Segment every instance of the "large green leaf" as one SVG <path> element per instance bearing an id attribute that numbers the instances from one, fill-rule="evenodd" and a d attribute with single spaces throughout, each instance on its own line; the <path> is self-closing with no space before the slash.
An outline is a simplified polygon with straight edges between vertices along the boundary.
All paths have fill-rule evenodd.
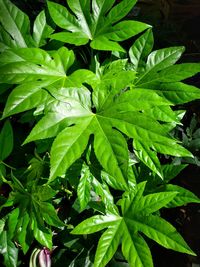
<path id="1" fill-rule="evenodd" d="M 72 232 L 72 234 L 87 234 L 96 232 L 105 228 L 109 228 L 100 237 L 96 252 L 94 266 L 99 266 L 103 267 L 106 266 L 113 256 L 121 242 L 122 244 L 122 252 L 125 258 L 128 262 L 130 266 L 139 266 L 144 267 L 153 266 L 151 254 L 149 248 L 144 240 L 140 235 L 139 232 L 141 232 L 161 245 L 179 252 L 195 255 L 174 227 L 166 221 L 156 215 L 151 214 L 158 210 L 162 207 L 165 206 L 176 198 L 177 192 L 164 192 L 149 194 L 143 197 L 143 192 L 145 188 L 145 182 L 138 185 L 136 192 L 124 193 L 123 197 L 118 204 L 122 206 L 122 216 L 110 215 L 96 215 L 80 223 Z"/>
<path id="2" fill-rule="evenodd" d="M 102 50 L 109 50 L 124 51 L 124 49 L 118 44 L 116 42 L 125 40 L 141 32 L 150 27 L 149 25 L 135 21 L 124 21 L 117 23 L 119 21 L 132 9 L 136 1 L 124 0 L 112 8 L 115 1 L 103 1 L 95 0 L 91 1 L 69 0 L 68 5 L 71 10 L 75 15 L 75 16 L 66 8 L 58 4 L 52 2 L 48 2 L 48 6 L 51 17 L 58 26 L 66 30 L 62 32 L 51 35 L 50 38 L 77 45 L 81 45 L 86 44 L 90 39 L 91 41 L 90 45 L 93 49 Z M 88 12 L 92 6 L 92 13 Z"/>
<path id="3" fill-rule="evenodd" d="M 116 180 L 115 188 L 123 189 L 127 188 L 128 176 L 128 148 L 125 140 L 124 135 L 134 139 L 133 145 L 137 151 L 137 156 L 155 172 L 162 176 L 159 162 L 157 156 L 157 152 L 176 156 L 188 156 L 192 155 L 188 151 L 177 144 L 177 141 L 171 138 L 165 125 L 161 125 L 158 121 L 170 121 L 165 116 L 171 116 L 170 122 L 176 119 L 172 117 L 172 113 L 170 108 L 171 102 L 160 96 L 155 92 L 132 88 L 135 78 L 135 71 L 126 70 L 127 60 L 117 60 L 107 65 L 100 69 L 100 75 L 96 77 L 89 70 L 80 70 L 73 72 L 70 76 L 66 76 L 65 71 L 72 65 L 74 58 L 73 53 L 65 48 L 61 48 L 51 56 L 47 53 L 40 49 L 32 49 L 24 50 L 20 52 L 11 53 L 17 64 L 19 59 L 23 65 L 26 59 L 36 66 L 36 62 L 43 62 L 45 69 L 49 62 L 54 68 L 56 72 L 60 70 L 64 74 L 57 76 L 48 72 L 49 77 L 41 76 L 42 82 L 34 81 L 30 83 L 30 91 L 26 89 L 26 77 L 25 84 L 19 85 L 9 96 L 4 112 L 4 117 L 16 113 L 32 108 L 42 104 L 45 115 L 32 130 L 25 143 L 32 141 L 56 136 L 51 149 L 51 171 L 49 183 L 58 176 L 62 176 L 74 161 L 81 157 L 87 145 L 90 136 L 94 134 L 94 150 L 97 158 L 104 169 L 113 180 Z M 1 63 L 11 60 L 5 52 Z M 90 84 L 92 90 L 89 91 L 82 83 Z M 159 112 L 147 112 L 154 107 L 157 107 Z M 32 55 L 27 53 L 36 51 L 36 56 L 34 59 Z M 69 60 L 63 61 L 64 56 Z M 24 74 L 33 79 L 31 75 Z M 1 67 L 5 70 L 5 64 Z M 5 75 L 9 78 L 9 73 Z"/>

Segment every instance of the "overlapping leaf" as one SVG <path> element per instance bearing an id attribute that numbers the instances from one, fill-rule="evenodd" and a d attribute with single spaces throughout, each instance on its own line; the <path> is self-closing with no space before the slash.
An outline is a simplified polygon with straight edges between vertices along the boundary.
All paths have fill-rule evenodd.
<path id="1" fill-rule="evenodd" d="M 125 51 L 117 42 L 125 40 L 145 30 L 151 26 L 140 22 L 127 20 L 118 22 L 126 16 L 133 7 L 136 1 L 128 0 L 123 0 L 112 8 L 115 1 L 94 0 L 90 1 L 70 0 L 67 3 L 71 11 L 61 5 L 52 2 L 48 2 L 48 6 L 50 14 L 55 23 L 65 31 L 53 34 L 50 38 L 77 45 L 82 45 L 87 43 L 91 40 L 90 44 L 93 49 L 117 51 Z M 90 6 L 91 7 L 91 13 L 90 14 Z M 71 12 L 75 13 L 73 16 Z"/>
<path id="2" fill-rule="evenodd" d="M 124 189 L 127 187 L 128 157 L 128 148 L 124 137 L 122 133 L 131 138 L 133 138 L 136 146 L 137 154 L 150 168 L 161 176 L 160 167 L 156 152 L 172 155 L 181 156 L 190 156 L 190 153 L 176 143 L 176 140 L 171 139 L 168 135 L 168 131 L 157 121 L 162 117 L 155 114 L 151 117 L 143 111 L 158 107 L 163 110 L 165 106 L 169 108 L 168 112 L 170 117 L 172 112 L 169 107 L 172 103 L 153 92 L 140 89 L 130 89 L 135 77 L 135 72 L 131 70 L 126 70 L 126 60 L 121 60 L 115 61 L 102 68 L 100 77 L 96 78 L 94 74 L 86 70 L 79 70 L 73 73 L 69 77 L 64 74 L 74 61 L 73 53 L 65 48 L 62 48 L 50 56 L 47 52 L 39 49 L 24 49 L 17 51 L 14 50 L 6 52 L 1 60 L 2 64 L 2 74 L 9 83 L 26 82 L 17 87 L 9 96 L 4 112 L 4 116 L 23 111 L 35 107 L 43 102 L 44 105 L 45 115 L 38 123 L 32 131 L 25 142 L 57 136 L 51 148 L 51 169 L 50 182 L 58 176 L 62 176 L 74 161 L 81 157 L 88 143 L 90 135 L 94 135 L 94 148 L 97 159 L 109 175 L 116 180 L 119 188 Z M 34 75 L 24 72 L 20 70 L 18 74 L 12 74 L 6 69 L 10 66 L 18 71 L 19 67 L 12 64 L 20 64 L 23 66 L 29 63 L 34 69 Z M 93 90 L 92 95 L 86 87 L 82 85 L 84 81 L 92 86 Z M 27 80 L 31 81 L 29 85 L 31 89 L 26 91 Z M 41 83 L 34 81 L 35 77 L 41 79 Z M 66 56 L 66 61 L 62 62 L 62 56 Z M 6 60 L 16 62 L 5 64 Z M 32 56 L 33 52 L 37 52 L 35 57 Z"/>
<path id="3" fill-rule="evenodd" d="M 46 39 L 52 34 L 53 30 L 51 27 L 47 25 L 44 10 L 39 14 L 36 19 L 33 26 L 33 36 L 31 35 L 30 30 L 30 22 L 28 16 L 10 1 L 8 0 L 0 0 L 0 24 L 1 22 L 0 31 L 0 51 L 4 51 L 10 48 L 38 47 L 42 46 L 46 43 Z"/>
<path id="4" fill-rule="evenodd" d="M 194 255 L 193 251 L 188 246 L 180 235 L 173 226 L 166 221 L 156 215 L 151 214 L 168 204 L 176 197 L 177 193 L 176 191 L 170 192 L 162 192 L 143 196 L 145 185 L 144 183 L 139 184 L 136 192 L 126 193 L 119 203 L 122 208 L 122 216 L 118 215 L 96 215 L 80 223 L 72 232 L 72 234 L 89 234 L 108 228 L 103 234 L 99 240 L 95 257 L 94 266 L 103 267 L 107 265 L 115 253 L 119 245 L 122 244 L 122 252 L 131 267 L 146 267 L 153 266 L 151 254 L 149 248 L 140 233 L 141 232 L 161 245 L 168 248 L 184 253 Z"/>

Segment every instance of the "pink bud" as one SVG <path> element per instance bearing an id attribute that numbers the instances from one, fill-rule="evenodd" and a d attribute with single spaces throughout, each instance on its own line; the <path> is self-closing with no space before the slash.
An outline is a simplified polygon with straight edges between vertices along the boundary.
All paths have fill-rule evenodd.
<path id="1" fill-rule="evenodd" d="M 44 248 L 40 251 L 39 256 L 39 266 L 42 267 L 51 267 L 51 262 L 50 251 L 46 248 Z"/>

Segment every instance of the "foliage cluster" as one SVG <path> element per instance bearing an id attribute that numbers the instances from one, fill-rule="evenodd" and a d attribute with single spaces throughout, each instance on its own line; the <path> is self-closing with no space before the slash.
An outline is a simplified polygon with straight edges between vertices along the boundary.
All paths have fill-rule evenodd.
<path id="1" fill-rule="evenodd" d="M 3 124 L 0 135 L 0 168 L 1 188 L 7 188 L 1 195 L 0 242 L 0 252 L 3 256 L 5 267 L 25 266 L 23 254 L 30 256 L 30 266 L 50 266 L 50 250 L 53 266 L 62 266 L 64 260 L 66 266 L 93 266 L 97 267 L 114 266 L 151 267 L 153 263 L 147 238 L 153 240 L 165 248 L 188 254 L 195 255 L 175 228 L 161 217 L 160 209 L 181 206 L 191 202 L 199 203 L 200 201 L 193 193 L 169 182 L 187 165 L 173 165 L 172 160 L 178 157 L 194 157 L 173 135 L 173 129 L 180 124 L 185 112 L 173 107 L 200 98 L 200 90 L 182 81 L 200 72 L 200 63 L 177 63 L 184 51 L 184 47 L 172 47 L 152 51 L 154 42 L 151 26 L 141 22 L 123 19 L 132 9 L 136 1 L 124 0 L 117 4 L 114 0 L 67 0 L 66 7 L 57 3 L 48 1 L 46 10 L 41 11 L 31 25 L 27 15 L 8 0 L 0 0 L 0 91 L 4 108 L 1 118 Z M 31 129 L 21 146 L 28 159 L 19 165 L 14 163 L 13 157 L 21 157 L 15 150 L 17 139 L 15 124 L 25 129 Z M 162 160 L 166 155 L 170 156 L 167 162 Z M 96 232 L 101 231 L 101 236 Z"/>

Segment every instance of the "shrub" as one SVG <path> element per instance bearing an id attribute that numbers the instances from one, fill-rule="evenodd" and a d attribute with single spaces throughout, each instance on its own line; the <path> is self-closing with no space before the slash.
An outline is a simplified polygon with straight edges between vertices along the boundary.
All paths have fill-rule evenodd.
<path id="1" fill-rule="evenodd" d="M 0 242 L 0 251 L 4 258 L 4 266 L 14 267 L 27 261 L 22 256 L 18 258 L 18 252 L 31 255 L 30 266 L 36 266 L 38 254 L 41 266 L 50 266 L 50 258 L 49 251 L 53 251 L 52 258 L 54 266 L 62 266 L 64 258 L 66 266 L 94 266 L 98 267 L 116 264 L 116 256 L 134 267 L 148 267 L 153 266 L 152 258 L 146 237 L 169 249 L 188 254 L 195 255 L 175 228 L 160 216 L 160 209 L 181 206 L 191 202 L 200 202 L 194 194 L 183 188 L 168 183 L 187 165 L 173 165 L 170 161 L 174 157 L 192 157 L 192 154 L 173 137 L 172 131 L 181 121 L 185 111 L 172 108 L 176 105 L 200 98 L 200 90 L 181 81 L 200 72 L 200 64 L 192 63 L 175 64 L 184 52 L 184 47 L 172 47 L 152 51 L 154 41 L 151 26 L 141 22 L 124 19 L 137 1 L 124 0 L 117 4 L 112 0 L 67 0 L 67 7 L 53 2 L 47 1 L 48 10 L 43 10 L 36 18 L 31 29 L 29 17 L 8 0 L 0 0 L 0 52 L 0 74 L 2 102 L 5 106 L 2 116 L 3 124 L 0 136 L 0 172 L 2 189 L 7 183 L 9 194 L 8 199 L 3 192 L 1 199 Z M 23 152 L 29 157 L 20 164 L 13 163 L 13 156 L 20 158 L 20 150 L 12 149 L 17 140 L 15 125 L 31 131 L 23 142 Z M 161 164 L 162 155 L 170 155 L 166 165 Z M 50 15 L 48 26 L 46 18 L 48 11 Z M 101 231 L 102 235 L 87 235 Z"/>

